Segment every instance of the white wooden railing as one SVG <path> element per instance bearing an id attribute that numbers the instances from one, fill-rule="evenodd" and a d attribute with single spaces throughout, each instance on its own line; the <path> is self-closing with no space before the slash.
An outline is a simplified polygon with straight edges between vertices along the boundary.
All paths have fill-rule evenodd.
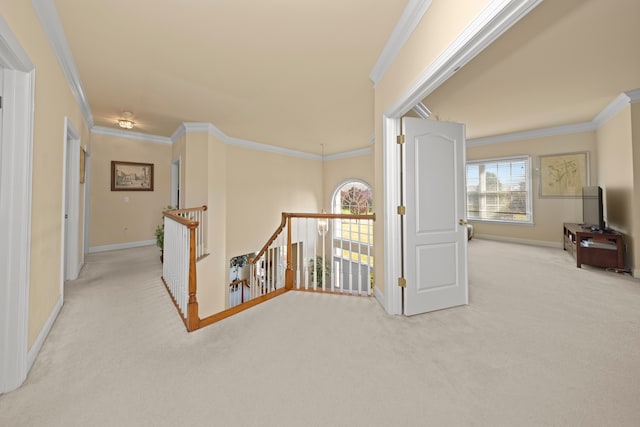
<path id="1" fill-rule="evenodd" d="M 371 295 L 373 291 L 373 223 L 376 215 L 328 214 L 303 214 L 283 213 L 282 222 L 267 243 L 250 262 L 249 286 L 251 300 L 281 289 L 290 289 L 344 293 L 359 295 Z"/>
<path id="2" fill-rule="evenodd" d="M 207 230 L 207 206 L 202 206 L 204 207 L 172 210 L 170 212 L 181 217 L 198 223 L 196 230 L 196 259 L 198 260 L 208 254 L 207 241 L 206 242 Z"/>
<path id="3" fill-rule="evenodd" d="M 199 328 L 198 305 L 196 294 L 197 290 L 196 275 L 196 261 L 206 255 L 206 233 L 204 229 L 206 222 L 206 205 L 205 207 L 176 210 L 163 211 L 164 221 L 163 280 L 188 330 L 191 331 Z"/>

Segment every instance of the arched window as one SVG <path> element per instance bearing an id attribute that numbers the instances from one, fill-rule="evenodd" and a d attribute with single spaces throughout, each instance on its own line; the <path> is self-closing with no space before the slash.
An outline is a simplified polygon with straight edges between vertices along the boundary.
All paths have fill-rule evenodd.
<path id="1" fill-rule="evenodd" d="M 332 202 L 332 213 L 370 214 L 373 213 L 372 196 L 372 191 L 370 186 L 363 181 L 357 180 L 349 180 L 338 186 L 333 195 Z"/>
<path id="2" fill-rule="evenodd" d="M 373 222 L 369 220 L 343 219 L 336 219 L 334 224 L 333 245 L 333 266 L 336 278 L 336 286 L 348 291 L 371 292 L 373 273 Z M 371 187 L 365 182 L 353 179 L 344 182 L 337 187 L 333 194 L 332 201 L 332 213 L 345 214 L 373 214 L 372 193 Z"/>

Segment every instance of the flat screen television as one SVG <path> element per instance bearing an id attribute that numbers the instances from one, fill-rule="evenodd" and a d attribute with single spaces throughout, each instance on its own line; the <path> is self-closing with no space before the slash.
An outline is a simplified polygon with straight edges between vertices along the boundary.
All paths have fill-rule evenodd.
<path id="1" fill-rule="evenodd" d="M 594 230 L 605 230 L 605 223 L 603 213 L 603 191 L 601 187 L 597 186 L 587 186 L 583 188 L 582 194 L 583 206 L 583 228 L 588 228 Z"/>

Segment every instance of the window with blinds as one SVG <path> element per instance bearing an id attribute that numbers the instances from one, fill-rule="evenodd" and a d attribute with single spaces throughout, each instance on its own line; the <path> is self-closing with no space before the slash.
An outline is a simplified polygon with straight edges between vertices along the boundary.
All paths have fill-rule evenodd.
<path id="1" fill-rule="evenodd" d="M 467 198 L 467 216 L 469 220 L 480 220 L 506 222 L 527 223 L 533 223 L 532 213 L 530 156 L 471 161 L 467 162 L 466 170 Z"/>

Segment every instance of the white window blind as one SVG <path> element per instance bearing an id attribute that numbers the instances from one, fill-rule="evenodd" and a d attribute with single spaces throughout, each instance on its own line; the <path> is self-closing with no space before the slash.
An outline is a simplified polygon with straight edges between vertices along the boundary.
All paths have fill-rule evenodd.
<path id="1" fill-rule="evenodd" d="M 530 163 L 530 156 L 472 161 L 467 162 L 466 170 L 467 198 L 467 217 L 471 220 L 481 220 L 526 223 L 532 223 L 532 215 Z"/>

